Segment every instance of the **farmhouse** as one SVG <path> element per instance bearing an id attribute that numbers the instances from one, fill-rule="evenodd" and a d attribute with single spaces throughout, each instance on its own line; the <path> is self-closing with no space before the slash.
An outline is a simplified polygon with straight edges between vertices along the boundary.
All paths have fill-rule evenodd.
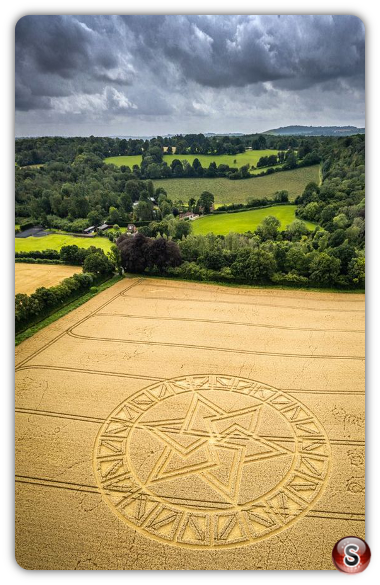
<path id="1" fill-rule="evenodd" d="M 199 215 L 189 211 L 188 212 L 182 213 L 179 214 L 179 219 L 193 220 L 198 218 L 199 216 Z"/>
<path id="2" fill-rule="evenodd" d="M 89 227 L 83 230 L 83 233 L 88 234 L 93 233 L 95 230 L 95 226 L 90 226 L 92 227 Z"/>

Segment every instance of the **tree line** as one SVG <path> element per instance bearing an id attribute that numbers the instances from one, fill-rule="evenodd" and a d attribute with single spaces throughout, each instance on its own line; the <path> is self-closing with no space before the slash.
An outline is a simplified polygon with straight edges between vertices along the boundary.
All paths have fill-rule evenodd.
<path id="1" fill-rule="evenodd" d="M 210 162 L 208 167 L 204 167 L 199 159 L 195 158 L 192 163 L 176 157 L 169 165 L 165 160 L 165 156 L 160 146 L 151 146 L 142 153 L 142 162 L 140 166 L 134 165 L 132 170 L 139 178 L 148 179 L 191 178 L 221 178 L 225 177 L 231 180 L 251 179 L 261 176 L 305 166 L 309 166 L 320 162 L 320 155 L 315 151 L 305 153 L 305 148 L 299 151 L 289 150 L 285 152 L 281 151 L 277 154 L 260 157 L 257 164 L 257 168 L 267 168 L 259 173 L 251 174 L 250 170 L 254 165 L 246 164 L 239 168 L 223 163 L 218 164 L 214 161 Z M 131 169 L 122 166 L 123 170 Z M 282 166 L 272 167 L 280 164 Z"/>
<path id="2" fill-rule="evenodd" d="M 135 138 L 89 137 L 54 137 L 20 138 L 16 139 L 15 148 L 16 163 L 20 166 L 43 164 L 54 161 L 68 163 L 73 163 L 77 155 L 85 153 L 93 154 L 102 159 L 114 156 L 139 155 L 156 146 L 168 153 L 177 155 L 190 154 L 218 155 L 225 154 L 234 155 L 243 152 L 248 148 L 255 150 L 273 149 L 283 151 L 301 149 L 301 158 L 304 157 L 303 150 L 311 152 L 318 149 L 321 142 L 328 142 L 330 138 L 324 137 L 276 136 L 259 134 L 249 134 L 237 136 L 227 135 L 221 135 L 207 136 L 203 134 L 187 134 L 167 137 L 158 136 L 150 139 Z"/>
<path id="3" fill-rule="evenodd" d="M 231 233 L 226 236 L 206 235 L 189 235 L 176 242 L 160 235 L 149 238 L 140 233 L 135 237 L 123 235 L 116 241 L 121 254 L 121 264 L 127 272 L 147 272 L 151 274 L 164 274 L 192 280 L 233 282 L 251 284 L 288 284 L 302 287 L 307 286 L 352 288 L 364 286 L 365 270 L 364 253 L 348 243 L 336 247 L 333 236 L 318 228 L 311 232 L 301 220 L 296 220 L 290 224 L 286 230 L 281 232 L 279 219 L 268 215 L 254 232 L 243 234 Z M 156 249 L 162 254 L 162 258 L 157 254 Z M 151 250 L 155 250 L 155 254 L 151 254 Z"/>

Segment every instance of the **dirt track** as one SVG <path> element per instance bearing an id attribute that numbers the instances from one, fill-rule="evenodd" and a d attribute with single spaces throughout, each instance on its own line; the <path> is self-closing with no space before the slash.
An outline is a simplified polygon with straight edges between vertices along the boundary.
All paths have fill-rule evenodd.
<path id="1" fill-rule="evenodd" d="M 47 288 L 59 284 L 62 280 L 82 271 L 82 267 L 73 266 L 38 264 L 29 264 L 15 263 L 15 294 L 22 293 L 31 294 L 39 287 L 43 286 Z"/>
<path id="2" fill-rule="evenodd" d="M 364 537 L 364 296 L 273 290 L 232 288 L 138 278 L 121 281 L 16 348 L 16 559 L 27 569 L 333 569 L 330 553 L 337 539 L 350 534 Z"/>

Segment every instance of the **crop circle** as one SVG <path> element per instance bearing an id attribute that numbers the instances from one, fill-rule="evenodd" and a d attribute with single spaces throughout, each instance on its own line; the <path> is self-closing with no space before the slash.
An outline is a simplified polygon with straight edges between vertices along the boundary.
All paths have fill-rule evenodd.
<path id="1" fill-rule="evenodd" d="M 267 385 L 240 377 L 209 375 L 193 375 L 156 383 L 132 395 L 114 410 L 99 430 L 94 449 L 94 470 L 98 485 L 106 502 L 117 515 L 132 528 L 148 537 L 174 545 L 195 548 L 224 548 L 242 546 L 266 538 L 287 528 L 308 512 L 321 493 L 327 480 L 330 462 L 330 444 L 321 423 L 305 406 L 292 396 Z"/>

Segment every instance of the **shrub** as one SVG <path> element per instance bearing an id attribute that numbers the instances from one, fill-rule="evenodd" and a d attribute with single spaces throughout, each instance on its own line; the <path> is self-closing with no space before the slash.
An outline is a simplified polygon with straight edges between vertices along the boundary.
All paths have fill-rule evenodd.
<path id="1" fill-rule="evenodd" d="M 100 276 L 110 274 L 114 271 L 114 266 L 108 257 L 104 253 L 97 252 L 89 254 L 85 257 L 83 265 L 83 271 L 86 272 L 95 274 L 96 276 Z"/>
<path id="2" fill-rule="evenodd" d="M 236 279 L 250 282 L 264 281 L 271 277 L 275 271 L 276 263 L 273 254 L 260 248 L 251 250 L 247 248 L 240 249 L 236 255 L 236 259 L 231 266 L 231 273 Z"/>
<path id="3" fill-rule="evenodd" d="M 174 273 L 178 276 L 185 279 L 202 281 L 203 280 L 209 280 L 209 271 L 205 268 L 203 268 L 194 262 L 184 262 L 181 266 L 174 269 Z"/>
<path id="4" fill-rule="evenodd" d="M 281 285 L 307 286 L 309 282 L 308 278 L 294 273 L 289 273 L 285 274 L 279 273 L 275 273 L 271 278 L 272 282 L 276 284 Z"/>
<path id="5" fill-rule="evenodd" d="M 318 285 L 332 285 L 336 283 L 339 274 L 341 263 L 339 259 L 322 252 L 313 259 L 310 266 L 310 278 L 312 282 Z"/>
<path id="6" fill-rule="evenodd" d="M 35 226 L 35 222 L 29 221 L 28 221 L 21 223 L 20 228 L 20 230 L 21 232 L 31 228 Z"/>
<path id="7" fill-rule="evenodd" d="M 205 268 L 217 271 L 223 267 L 225 263 L 225 259 L 222 253 L 222 251 L 217 249 L 213 250 L 207 250 L 200 256 L 199 261 Z"/>
<path id="8" fill-rule="evenodd" d="M 60 260 L 43 259 L 37 258 L 30 258 L 26 257 L 26 258 L 21 257 L 17 257 L 16 259 L 15 257 L 15 263 L 19 263 L 38 264 L 45 264 L 56 265 L 61 264 L 59 265 L 65 264 Z"/>
<path id="9" fill-rule="evenodd" d="M 59 260 L 60 259 L 60 255 L 58 251 L 50 249 L 45 249 L 47 250 L 39 251 L 19 252 L 15 252 L 15 256 L 16 258 L 20 257 L 24 258 L 45 259 Z"/>

